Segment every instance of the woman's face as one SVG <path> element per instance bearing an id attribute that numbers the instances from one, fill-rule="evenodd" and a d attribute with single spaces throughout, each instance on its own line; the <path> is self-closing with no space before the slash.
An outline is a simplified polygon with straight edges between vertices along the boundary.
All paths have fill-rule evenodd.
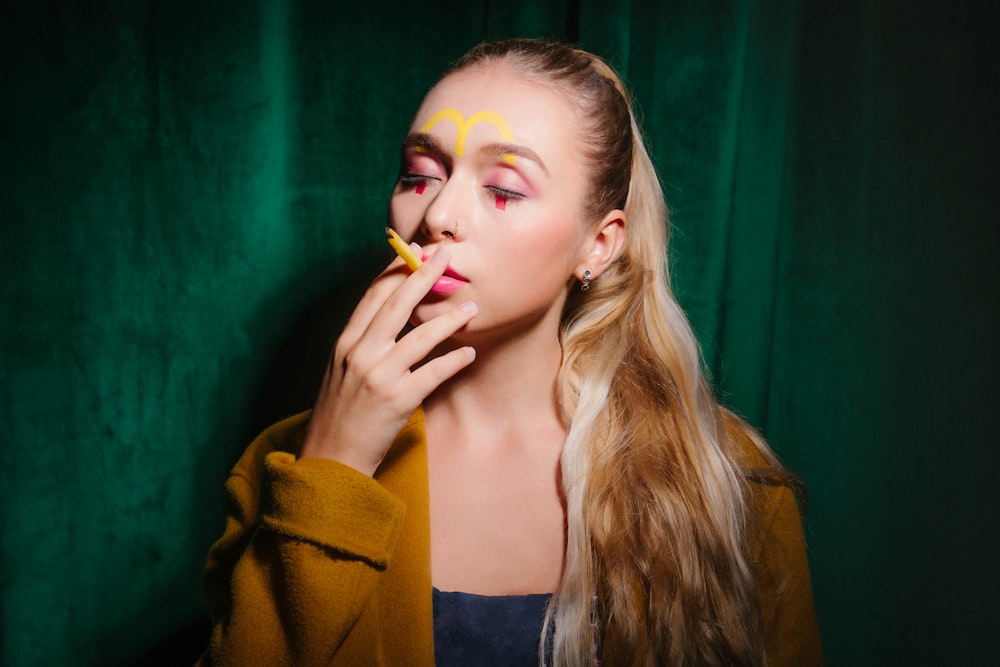
<path id="1" fill-rule="evenodd" d="M 576 136 L 577 120 L 569 104 L 552 90 L 515 75 L 506 64 L 496 63 L 450 74 L 426 95 L 403 146 L 400 178 L 393 191 L 389 211 L 390 223 L 405 239 L 420 242 L 427 256 L 443 245 L 451 252 L 450 271 L 413 313 L 416 324 L 468 300 L 477 302 L 479 314 L 457 338 L 485 332 L 509 337 L 537 327 L 551 327 L 555 335 L 569 280 L 583 272 L 585 231 L 580 208 L 588 185 Z"/>

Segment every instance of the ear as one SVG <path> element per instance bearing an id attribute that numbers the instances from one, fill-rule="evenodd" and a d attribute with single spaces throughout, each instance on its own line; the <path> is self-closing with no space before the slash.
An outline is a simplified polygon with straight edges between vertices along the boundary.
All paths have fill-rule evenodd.
<path id="1" fill-rule="evenodd" d="M 575 271 L 578 280 L 583 281 L 585 271 L 589 271 L 591 280 L 598 277 L 611 264 L 617 259 L 624 243 L 626 231 L 626 217 L 623 211 L 619 209 L 611 210 L 588 234 L 583 245 L 583 256 Z"/>

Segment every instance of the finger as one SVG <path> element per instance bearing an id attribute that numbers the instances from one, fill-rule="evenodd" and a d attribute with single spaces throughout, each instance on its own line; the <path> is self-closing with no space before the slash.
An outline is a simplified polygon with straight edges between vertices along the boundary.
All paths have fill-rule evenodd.
<path id="1" fill-rule="evenodd" d="M 400 339 L 390 352 L 386 361 L 390 363 L 395 363 L 400 371 L 411 368 L 426 357 L 436 348 L 475 317 L 478 311 L 475 302 L 468 301 L 451 310 L 417 326 Z"/>
<path id="2" fill-rule="evenodd" d="M 341 334 L 340 339 L 348 347 L 352 346 L 368 328 L 375 315 L 392 292 L 399 287 L 409 274 L 404 261 L 396 256 L 391 263 L 379 274 L 368 288 L 351 315 Z M 420 246 L 415 243 L 410 243 L 416 252 L 420 253 Z"/>
<path id="3" fill-rule="evenodd" d="M 387 392 L 380 400 L 387 401 L 389 395 L 395 396 L 392 403 L 398 407 L 397 400 L 412 400 L 421 401 L 427 396 L 401 386 L 410 378 L 413 367 L 426 360 L 433 350 L 464 326 L 477 314 L 476 305 L 470 301 L 430 320 L 413 329 L 394 344 L 384 347 L 371 343 L 369 337 L 363 347 L 359 345 L 347 354 L 347 365 L 359 372 L 369 393 Z"/>
<path id="4" fill-rule="evenodd" d="M 413 310 L 428 293 L 435 283 L 443 275 L 451 255 L 444 249 L 439 249 L 435 254 L 386 297 L 384 301 L 372 318 L 367 330 L 374 337 L 384 339 L 394 339 L 408 322 Z"/>
<path id="5" fill-rule="evenodd" d="M 473 347 L 463 347 L 433 359 L 413 372 L 408 379 L 406 389 L 415 397 L 419 396 L 421 402 L 442 384 L 472 363 L 475 359 L 476 354 Z"/>
<path id="6" fill-rule="evenodd" d="M 397 385 L 401 378 L 408 377 L 412 369 L 429 357 L 435 349 L 476 316 L 477 308 L 473 302 L 469 301 L 414 328 L 392 345 L 380 346 L 367 341 L 364 346 L 359 345 L 351 351 L 353 367 L 361 369 L 369 369 L 371 373 L 369 379 L 387 381 L 386 386 Z M 421 400 L 425 397 L 421 396 L 417 400 Z"/>

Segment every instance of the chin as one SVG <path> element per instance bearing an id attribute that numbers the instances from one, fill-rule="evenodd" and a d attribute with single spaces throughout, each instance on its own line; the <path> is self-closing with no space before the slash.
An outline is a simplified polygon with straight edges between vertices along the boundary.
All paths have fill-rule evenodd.
<path id="1" fill-rule="evenodd" d="M 417 326 L 434 318 L 450 311 L 455 308 L 456 303 L 437 295 L 429 294 L 415 307 L 410 316 L 409 321 L 412 326 Z"/>

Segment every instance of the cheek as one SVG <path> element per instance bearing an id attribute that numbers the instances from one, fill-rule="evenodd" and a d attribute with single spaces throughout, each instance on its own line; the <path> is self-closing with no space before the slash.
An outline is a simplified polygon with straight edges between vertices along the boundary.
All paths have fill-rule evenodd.
<path id="1" fill-rule="evenodd" d="M 550 266 L 554 269 L 575 264 L 576 250 L 580 241 L 575 225 L 575 221 L 564 219 L 554 220 L 550 219 L 549 224 L 539 225 L 528 235 L 523 238 L 523 243 L 526 255 L 535 257 L 536 261 Z"/>
<path id="2" fill-rule="evenodd" d="M 394 194 L 390 200 L 388 215 L 390 224 L 405 239 L 411 239 L 416 233 L 423 213 L 424 197 L 413 192 L 403 192 L 405 193 Z"/>

